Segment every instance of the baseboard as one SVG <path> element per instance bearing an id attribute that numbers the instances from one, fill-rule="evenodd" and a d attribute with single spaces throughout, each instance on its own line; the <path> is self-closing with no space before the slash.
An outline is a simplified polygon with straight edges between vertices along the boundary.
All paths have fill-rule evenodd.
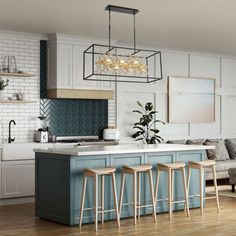
<path id="1" fill-rule="evenodd" d="M 16 205 L 20 204 L 33 203 L 35 202 L 35 197 L 20 197 L 22 198 L 18 198 L 4 199 L 0 199 L 0 206 L 11 205 Z"/>
<path id="2" fill-rule="evenodd" d="M 228 190 L 232 188 L 231 185 L 218 185 L 218 190 Z M 214 186 L 207 186 L 206 188 L 206 192 L 210 192 L 214 191 Z"/>

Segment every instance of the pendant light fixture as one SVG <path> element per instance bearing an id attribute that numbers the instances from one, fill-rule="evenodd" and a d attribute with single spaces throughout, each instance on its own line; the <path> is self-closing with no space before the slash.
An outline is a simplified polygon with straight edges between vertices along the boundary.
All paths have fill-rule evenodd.
<path id="1" fill-rule="evenodd" d="M 162 69 L 161 52 L 153 50 L 141 49 L 136 48 L 136 38 L 135 17 L 139 10 L 130 8 L 109 5 L 105 8 L 109 13 L 109 41 L 108 45 L 93 44 L 83 52 L 83 80 L 101 81 L 122 82 L 144 83 L 148 83 L 156 81 L 162 79 Z M 133 30 L 134 44 L 133 48 L 115 46 L 111 45 L 111 12 L 115 12 L 128 14 L 133 15 Z"/>

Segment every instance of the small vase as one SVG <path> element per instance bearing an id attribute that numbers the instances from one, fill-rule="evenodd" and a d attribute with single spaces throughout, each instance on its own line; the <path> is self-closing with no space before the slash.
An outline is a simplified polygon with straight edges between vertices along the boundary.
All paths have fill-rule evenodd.
<path id="1" fill-rule="evenodd" d="M 4 90 L 0 90 L 0 100 L 4 100 Z"/>

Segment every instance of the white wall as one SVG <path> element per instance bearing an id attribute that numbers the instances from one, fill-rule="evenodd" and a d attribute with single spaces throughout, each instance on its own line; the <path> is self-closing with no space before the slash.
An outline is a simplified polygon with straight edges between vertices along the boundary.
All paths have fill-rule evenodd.
<path id="1" fill-rule="evenodd" d="M 16 122 L 16 126 L 12 127 L 12 136 L 16 138 L 16 142 L 32 142 L 33 140 L 34 131 L 37 127 L 37 118 L 39 114 L 39 104 L 40 100 L 39 91 L 40 91 L 39 86 L 40 58 L 40 40 L 44 36 L 33 34 L 28 34 L 0 31 L 0 69 L 1 69 L 3 57 L 5 55 L 12 55 L 16 56 L 18 69 L 24 71 L 29 72 L 37 76 L 31 78 L 27 78 L 9 77 L 9 85 L 4 91 L 6 97 L 12 96 L 12 94 L 19 91 L 26 92 L 30 101 L 34 101 L 34 103 L 24 104 L 0 104 L 0 142 L 6 142 L 8 135 L 8 122 L 13 118 Z M 5 76 L 4 79 L 8 79 Z"/>
<path id="2" fill-rule="evenodd" d="M 123 141 L 132 140 L 129 137 L 133 131 L 131 124 L 137 119 L 131 111 L 136 107 L 136 101 L 152 101 L 155 105 L 160 119 L 167 121 L 167 75 L 211 77 L 216 78 L 217 82 L 216 93 L 216 122 L 211 124 L 168 124 L 160 127 L 164 139 L 220 137 L 236 137 L 236 58 L 233 58 L 225 56 L 192 52 L 174 51 L 161 50 L 163 58 L 163 80 L 150 85 L 144 84 L 140 85 L 127 83 L 123 84 L 117 83 L 117 99 L 109 101 L 109 124 L 117 124 L 121 131 Z M 15 55 L 17 59 L 17 65 L 20 70 L 28 71 L 37 75 L 32 78 L 10 78 L 10 85 L 5 91 L 7 97 L 20 89 L 27 92 L 30 100 L 35 101 L 35 103 L 29 104 L 0 104 L 0 143 L 7 140 L 8 135 L 8 123 L 10 119 L 15 119 L 17 124 L 12 130 L 12 134 L 17 137 L 17 142 L 28 142 L 33 141 L 33 133 L 37 126 L 37 122 L 36 118 L 39 114 L 39 69 L 40 65 L 39 56 L 39 43 L 40 39 L 46 39 L 43 35 L 19 33 L 0 31 L 0 66 L 2 63 L 2 55 Z"/>
<path id="3" fill-rule="evenodd" d="M 169 75 L 176 76 L 210 77 L 216 79 L 216 120 L 214 123 L 202 124 L 190 124 L 186 123 L 180 124 L 174 124 L 158 125 L 165 140 L 170 139 L 206 138 L 215 138 L 236 137 L 236 59 L 228 57 L 216 55 L 191 53 L 179 51 L 167 51 L 162 51 L 163 63 L 163 80 L 150 85 L 146 84 L 118 84 L 117 95 L 117 125 L 121 132 L 121 142 L 131 141 L 130 135 L 134 132 L 131 125 L 137 120 L 137 116 L 131 112 L 137 107 L 136 102 L 138 100 L 144 103 L 148 101 L 153 102 L 156 108 L 159 112 L 157 117 L 167 122 L 167 78 Z"/>

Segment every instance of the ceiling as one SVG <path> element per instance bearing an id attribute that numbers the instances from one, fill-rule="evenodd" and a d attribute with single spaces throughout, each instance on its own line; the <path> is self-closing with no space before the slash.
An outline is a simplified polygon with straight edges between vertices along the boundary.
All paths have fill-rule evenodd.
<path id="1" fill-rule="evenodd" d="M 68 33 L 99 37 L 107 37 L 108 33 L 108 14 L 104 9 L 106 5 L 110 4 L 140 9 L 140 12 L 136 17 L 137 37 L 137 46 L 142 45 L 192 50 L 205 51 L 226 54 L 232 54 L 236 55 L 236 0 L 147 0 L 61 0 L 0 0 L 0 29 L 4 30 L 41 33 Z M 112 38 L 127 43 L 132 43 L 132 17 L 129 15 L 114 13 L 112 16 Z"/>

